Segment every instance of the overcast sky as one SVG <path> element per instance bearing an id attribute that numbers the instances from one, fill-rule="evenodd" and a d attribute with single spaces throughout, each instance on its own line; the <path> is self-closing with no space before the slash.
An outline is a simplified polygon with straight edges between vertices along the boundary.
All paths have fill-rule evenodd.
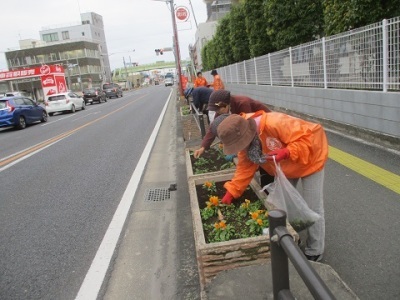
<path id="1" fill-rule="evenodd" d="M 25 0 L 3 0 L 1 5 L 0 32 L 1 39 L 0 50 L 0 70 L 8 69 L 3 51 L 19 49 L 19 39 L 40 39 L 39 32 L 47 27 L 60 27 L 74 25 L 80 21 L 80 13 L 93 12 L 100 14 L 103 18 L 108 49 L 108 53 L 116 53 L 110 56 L 111 69 L 123 67 L 123 56 L 126 62 L 137 62 L 141 64 L 151 63 L 162 60 L 173 61 L 174 57 L 172 52 L 166 52 L 162 55 L 156 56 L 154 49 L 172 47 L 172 40 L 173 30 L 171 13 L 169 9 L 171 5 L 162 1 L 150 0 L 37 0 L 30 1 Z M 201 0 L 174 0 L 175 6 L 186 6 L 190 12 L 190 19 L 186 22 L 177 22 L 178 33 L 181 55 L 181 60 L 189 57 L 188 45 L 195 43 L 196 22 L 200 24 L 206 21 L 206 4 Z"/>

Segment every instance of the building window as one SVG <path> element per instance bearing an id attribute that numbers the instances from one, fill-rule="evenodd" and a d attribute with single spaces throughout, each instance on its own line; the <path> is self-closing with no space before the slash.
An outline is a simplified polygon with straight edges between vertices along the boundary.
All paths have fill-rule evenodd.
<path id="1" fill-rule="evenodd" d="M 58 34 L 59 33 L 51 33 L 49 34 L 43 34 L 43 40 L 47 42 L 59 41 Z"/>
<path id="2" fill-rule="evenodd" d="M 69 32 L 68 31 L 64 31 L 63 30 L 62 35 L 63 40 L 67 40 L 70 39 Z"/>
<path id="3" fill-rule="evenodd" d="M 82 32 L 82 36 L 85 36 L 85 32 Z"/>

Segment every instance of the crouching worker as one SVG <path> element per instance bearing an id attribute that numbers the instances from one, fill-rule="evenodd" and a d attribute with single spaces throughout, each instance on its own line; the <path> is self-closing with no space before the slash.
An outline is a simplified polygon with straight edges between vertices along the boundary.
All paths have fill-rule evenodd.
<path id="1" fill-rule="evenodd" d="M 305 255 L 309 260 L 320 261 L 324 252 L 325 232 L 325 225 L 323 197 L 324 167 L 328 157 L 328 143 L 324 130 L 320 124 L 313 123 L 281 113 L 275 112 L 266 113 L 262 111 L 239 115 L 231 115 L 227 117 L 218 125 L 217 134 L 223 144 L 225 155 L 238 153 L 238 162 L 235 173 L 231 181 L 226 182 L 224 186 L 227 191 L 222 200 L 223 204 L 230 204 L 236 198 L 240 197 L 250 183 L 257 169 L 261 167 L 271 175 L 275 175 L 275 166 L 272 156 L 279 163 L 283 172 L 292 184 L 296 187 L 298 182 L 302 182 L 302 194 L 310 209 L 321 216 L 308 230 L 308 236 L 305 248 Z"/>

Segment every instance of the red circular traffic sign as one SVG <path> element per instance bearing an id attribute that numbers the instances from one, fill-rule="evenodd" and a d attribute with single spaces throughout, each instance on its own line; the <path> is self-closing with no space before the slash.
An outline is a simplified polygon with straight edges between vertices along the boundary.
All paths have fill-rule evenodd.
<path id="1" fill-rule="evenodd" d="M 189 12 L 187 8 L 183 6 L 179 6 L 181 7 L 177 7 L 177 9 L 175 11 L 175 15 L 177 19 L 183 21 L 187 21 L 189 17 Z"/>

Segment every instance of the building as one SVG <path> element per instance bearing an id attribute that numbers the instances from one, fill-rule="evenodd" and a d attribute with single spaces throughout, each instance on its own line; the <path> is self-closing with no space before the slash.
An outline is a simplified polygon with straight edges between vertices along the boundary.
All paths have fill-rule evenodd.
<path id="1" fill-rule="evenodd" d="M 7 51 L 5 54 L 9 70 L 16 70 L 44 65 L 61 65 L 64 67 L 68 88 L 73 91 L 82 91 L 84 88 L 92 86 L 100 86 L 103 82 L 111 80 L 111 72 L 102 16 L 92 12 L 81 14 L 81 22 L 74 25 L 45 28 L 39 32 L 40 36 L 40 40 L 29 39 L 19 41 L 20 49 Z M 21 79 L 4 82 L 0 82 L 0 91 L 26 90 L 32 92 L 36 99 L 44 99 L 41 83 L 39 78 L 31 78 L 29 79 Z"/>

